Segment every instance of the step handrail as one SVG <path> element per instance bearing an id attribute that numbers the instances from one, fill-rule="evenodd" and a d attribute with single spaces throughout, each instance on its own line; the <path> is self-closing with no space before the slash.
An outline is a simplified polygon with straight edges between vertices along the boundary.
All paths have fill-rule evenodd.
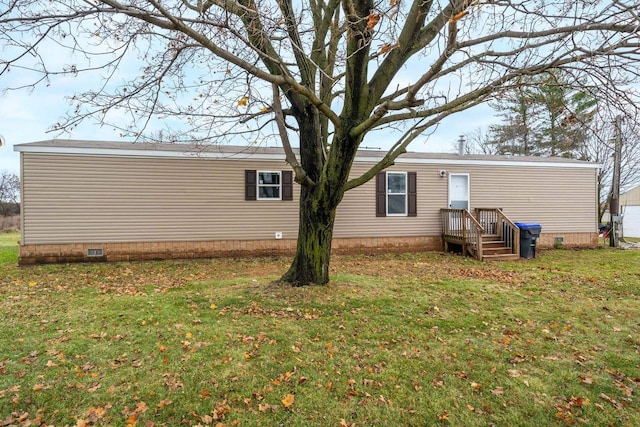
<path id="1" fill-rule="evenodd" d="M 470 244 L 476 249 L 475 257 L 482 261 L 482 236 L 485 232 L 485 228 L 480 223 L 467 209 L 441 209 L 441 215 L 443 227 L 443 239 L 447 238 L 456 240 L 462 244 L 463 256 L 467 250 L 467 245 Z"/>
<path id="2" fill-rule="evenodd" d="M 505 245 L 511 249 L 511 253 L 520 256 L 520 229 L 512 220 L 505 215 L 501 208 L 475 208 L 475 213 L 477 218 L 480 223 L 491 224 L 495 224 L 495 229 L 493 234 L 497 234 L 505 243 Z"/>

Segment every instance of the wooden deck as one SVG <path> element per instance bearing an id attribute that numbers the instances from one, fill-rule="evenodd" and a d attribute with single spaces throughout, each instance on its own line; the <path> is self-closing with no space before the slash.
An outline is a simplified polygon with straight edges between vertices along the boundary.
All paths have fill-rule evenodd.
<path id="1" fill-rule="evenodd" d="M 520 239 L 520 229 L 498 208 L 476 208 L 474 211 L 475 215 L 464 209 L 441 209 L 441 215 L 443 227 L 443 241 L 447 252 L 452 244 L 459 245 L 462 249 L 462 254 L 472 256 L 479 260 L 514 260 L 520 257 L 519 243 Z"/>

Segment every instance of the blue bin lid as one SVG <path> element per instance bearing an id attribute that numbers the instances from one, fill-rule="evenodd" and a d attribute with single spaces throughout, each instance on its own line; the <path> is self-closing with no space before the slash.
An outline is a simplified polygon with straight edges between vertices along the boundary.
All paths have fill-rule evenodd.
<path id="1" fill-rule="evenodd" d="M 541 228 L 541 224 L 537 223 L 529 223 L 519 222 L 515 222 L 515 224 L 518 228 L 523 229 Z"/>

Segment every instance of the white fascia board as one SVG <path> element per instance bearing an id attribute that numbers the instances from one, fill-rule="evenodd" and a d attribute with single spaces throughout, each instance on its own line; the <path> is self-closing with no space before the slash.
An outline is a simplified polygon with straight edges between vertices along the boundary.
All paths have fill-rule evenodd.
<path id="1" fill-rule="evenodd" d="M 167 158 L 202 158 L 226 160 L 261 161 L 285 161 L 285 153 L 243 153 L 200 151 L 201 152 L 188 151 L 143 150 L 132 148 L 101 148 L 79 147 L 63 147 L 28 145 L 15 145 L 14 151 L 25 153 L 52 154 L 68 154 L 72 155 L 130 157 Z M 445 159 L 400 157 L 395 160 L 395 164 L 459 165 L 464 166 L 502 166 L 525 167 L 574 168 L 582 168 L 593 169 L 602 168 L 601 164 L 587 163 L 559 162 L 550 162 L 538 161 L 534 162 L 505 160 L 455 159 Z M 359 163 L 376 163 L 380 161 L 380 157 L 357 156 L 355 162 Z"/>
<path id="2" fill-rule="evenodd" d="M 538 161 L 534 162 L 506 160 L 491 160 L 469 159 L 435 159 L 413 158 L 408 157 L 404 158 L 400 157 L 393 162 L 396 164 L 421 164 L 444 165 L 487 166 L 505 166 L 528 167 L 582 168 L 593 169 L 601 168 L 601 165 L 592 163 L 553 162 Z M 376 162 L 380 160 L 379 158 L 372 158 L 360 157 L 355 160 L 358 162 Z"/>
<path id="3" fill-rule="evenodd" d="M 284 153 L 278 154 L 272 154 L 258 153 L 260 154 L 210 152 L 204 151 L 199 152 L 191 151 L 138 150 L 134 148 L 130 149 L 85 148 L 71 147 L 43 147 L 23 145 L 24 146 L 17 145 L 13 147 L 15 151 L 26 153 L 49 154 L 63 154 L 93 156 L 134 157 L 161 158 L 209 158 L 231 160 L 278 160 L 285 161 L 285 157 Z"/>

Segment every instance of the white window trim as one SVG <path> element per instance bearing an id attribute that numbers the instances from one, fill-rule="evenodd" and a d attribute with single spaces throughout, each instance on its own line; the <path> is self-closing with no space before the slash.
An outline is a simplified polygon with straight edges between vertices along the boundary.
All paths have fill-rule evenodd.
<path id="1" fill-rule="evenodd" d="M 256 200 L 268 200 L 277 201 L 282 200 L 282 171 L 273 171 L 258 170 L 256 173 Z M 279 198 L 267 197 L 260 197 L 260 187 L 279 187 Z M 275 185 L 276 184 L 260 184 L 260 177 L 259 179 L 261 173 L 266 174 L 278 174 L 279 178 L 279 184 Z"/>
<path id="2" fill-rule="evenodd" d="M 386 203 L 386 211 L 387 216 L 391 216 L 404 217 L 408 216 L 408 172 L 401 172 L 391 171 L 386 173 L 385 191 Z M 389 193 L 389 175 L 391 174 L 400 175 L 404 175 L 405 179 L 405 186 L 404 193 Z M 389 195 L 404 195 L 404 213 L 389 213 Z"/>

